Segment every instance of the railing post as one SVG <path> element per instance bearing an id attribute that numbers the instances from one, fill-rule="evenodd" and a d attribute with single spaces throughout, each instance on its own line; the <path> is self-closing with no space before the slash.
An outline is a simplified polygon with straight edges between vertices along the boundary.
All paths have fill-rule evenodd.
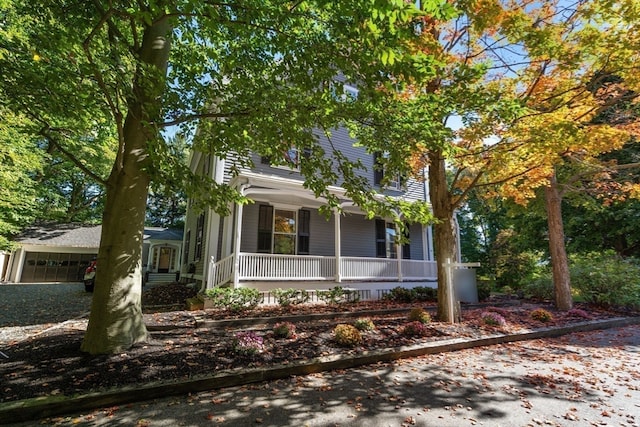
<path id="1" fill-rule="evenodd" d="M 216 286 L 216 279 L 217 279 L 214 274 L 215 260 L 213 256 L 212 257 L 211 255 L 207 273 L 207 278 L 206 282 L 205 289 L 208 289 Z"/>
<path id="2" fill-rule="evenodd" d="M 334 226 L 335 244 L 335 281 L 336 283 L 340 283 L 342 281 L 341 254 L 341 227 L 340 222 L 341 214 L 336 210 L 334 210 L 334 220 L 335 228 Z"/>

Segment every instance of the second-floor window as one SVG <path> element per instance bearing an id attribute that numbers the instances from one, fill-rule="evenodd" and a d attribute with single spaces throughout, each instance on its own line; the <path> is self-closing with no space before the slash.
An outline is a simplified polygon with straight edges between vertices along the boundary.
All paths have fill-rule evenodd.
<path id="1" fill-rule="evenodd" d="M 302 151 L 295 147 L 292 147 L 284 152 L 280 158 L 276 159 L 271 156 L 261 156 L 261 163 L 270 165 L 272 167 L 291 170 L 298 171 L 300 170 L 300 163 L 303 158 L 308 158 L 311 154 L 311 149 L 303 149 Z"/>
<path id="2" fill-rule="evenodd" d="M 384 167 L 384 160 L 387 156 L 387 154 L 383 152 L 375 152 L 373 156 L 374 185 L 383 186 L 386 188 L 394 190 L 401 190 L 403 184 L 401 175 L 397 173 L 393 174 L 385 174 Z"/>

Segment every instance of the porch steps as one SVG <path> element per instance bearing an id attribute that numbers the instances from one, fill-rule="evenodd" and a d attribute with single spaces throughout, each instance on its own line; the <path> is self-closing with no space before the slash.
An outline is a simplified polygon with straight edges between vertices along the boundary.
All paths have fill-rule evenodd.
<path id="1" fill-rule="evenodd" d="M 167 284 L 171 283 L 176 282 L 177 278 L 177 273 L 148 273 L 145 284 Z"/>

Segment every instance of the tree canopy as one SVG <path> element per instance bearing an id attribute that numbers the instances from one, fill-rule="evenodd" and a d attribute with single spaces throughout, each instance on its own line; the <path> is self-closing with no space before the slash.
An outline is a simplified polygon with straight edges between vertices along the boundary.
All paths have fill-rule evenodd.
<path id="1" fill-rule="evenodd" d="M 352 198 L 370 213 L 387 214 L 394 208 L 405 210 L 408 218 L 427 220 L 428 206 L 412 207 L 401 201 L 393 205 L 372 202 L 372 191 L 356 172 L 362 165 L 350 162 L 337 151 L 325 154 L 316 142 L 318 129 L 330 137 L 331 130 L 363 110 L 379 85 L 389 85 L 389 74 L 406 73 L 429 71 L 430 55 L 408 49 L 415 36 L 416 17 L 427 16 L 443 18 L 452 12 L 446 1 L 430 0 L 419 10 L 403 0 L 361 3 L 324 1 L 287 2 L 266 0 L 221 2 L 202 0 L 120 2 L 63 0 L 47 0 L 36 7 L 23 0 L 4 1 L 0 18 L 0 67 L 3 71 L 0 98 L 9 111 L 29 117 L 30 128 L 23 131 L 53 145 L 88 176 L 104 185 L 106 192 L 97 276 L 90 319 L 82 350 L 92 353 L 116 352 L 148 337 L 140 311 L 141 245 L 149 183 L 180 182 L 196 207 L 212 206 L 221 213 L 227 212 L 229 202 L 243 202 L 245 198 L 230 188 L 191 174 L 172 153 L 160 130 L 177 126 L 184 135 L 194 136 L 195 149 L 223 157 L 233 153 L 240 159 L 248 159 L 249 151 L 269 155 L 295 146 L 310 149 L 314 154 L 303 168 L 307 187 L 336 206 L 337 201 L 327 190 L 327 185 L 341 183 Z M 356 103 L 341 102 L 335 95 L 343 81 L 356 82 L 361 91 Z M 97 153 L 112 150 L 114 154 L 108 174 L 96 169 Z"/>

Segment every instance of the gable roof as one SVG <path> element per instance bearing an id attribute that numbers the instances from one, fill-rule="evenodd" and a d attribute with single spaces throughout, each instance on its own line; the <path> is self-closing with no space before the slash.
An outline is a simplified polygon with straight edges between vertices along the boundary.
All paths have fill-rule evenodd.
<path id="1" fill-rule="evenodd" d="M 99 248 L 102 225 L 72 224 L 49 224 L 31 227 L 24 230 L 14 241 L 21 244 L 37 245 L 61 247 L 74 247 Z M 183 230 L 157 227 L 145 227 L 143 240 L 171 240 L 182 241 Z"/>

